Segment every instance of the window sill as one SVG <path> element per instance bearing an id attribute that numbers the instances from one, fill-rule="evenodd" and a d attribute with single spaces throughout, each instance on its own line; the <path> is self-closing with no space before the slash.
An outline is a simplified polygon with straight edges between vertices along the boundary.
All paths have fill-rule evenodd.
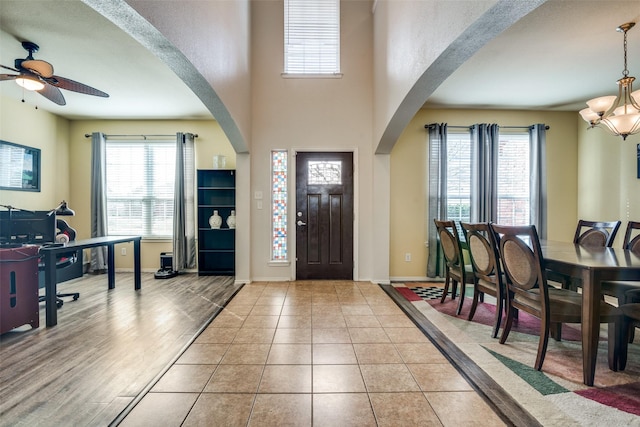
<path id="1" fill-rule="evenodd" d="M 286 267 L 291 265 L 290 261 L 270 261 L 268 264 L 269 267 Z"/>

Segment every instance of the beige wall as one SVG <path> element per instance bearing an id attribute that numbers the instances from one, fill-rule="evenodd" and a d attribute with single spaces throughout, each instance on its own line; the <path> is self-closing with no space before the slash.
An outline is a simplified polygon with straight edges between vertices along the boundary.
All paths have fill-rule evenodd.
<path id="1" fill-rule="evenodd" d="M 579 184 L 578 217 L 583 219 L 604 221 L 621 220 L 622 224 L 613 246 L 621 247 L 627 220 L 640 221 L 640 181 L 637 177 L 637 155 L 636 148 L 640 140 L 640 135 L 629 136 L 626 141 L 619 137 L 614 136 L 602 128 L 588 129 L 583 119 L 577 118 L 579 133 L 579 143 L 578 152 L 579 156 L 578 179 Z"/>
<path id="2" fill-rule="evenodd" d="M 424 109 L 419 111 L 404 132 L 391 153 L 391 169 L 390 270 L 390 277 L 404 280 L 425 278 L 426 274 L 426 261 L 429 250 L 424 243 L 428 241 L 427 230 L 427 135 L 424 124 L 440 122 L 464 126 L 476 123 L 497 123 L 503 126 L 524 126 L 536 123 L 545 123 L 551 127 L 547 132 L 548 226 L 548 239 L 570 241 L 573 237 L 577 217 L 578 195 L 578 130 L 574 112 L 464 110 L 430 110 Z M 411 262 L 405 262 L 405 253 L 411 253 Z"/>
<path id="3" fill-rule="evenodd" d="M 369 2 L 349 1 L 341 4 L 342 37 L 341 54 L 342 78 L 317 79 L 299 78 L 283 78 L 283 1 L 252 2 L 252 102 L 251 185 L 249 196 L 258 191 L 263 192 L 265 204 L 270 200 L 270 150 L 275 149 L 287 149 L 290 153 L 290 165 L 294 164 L 294 150 L 354 151 L 356 166 L 356 220 L 355 224 L 357 277 L 364 281 L 372 278 L 372 242 L 374 232 L 372 228 L 372 110 L 372 16 Z M 251 276 L 253 280 L 286 280 L 293 277 L 293 263 L 276 265 L 270 263 L 270 236 L 271 218 L 269 209 L 257 209 L 255 200 L 250 197 L 251 215 Z M 295 176 L 291 173 L 289 204 L 289 215 L 295 215 Z M 292 260 L 295 256 L 295 229 L 289 226 L 289 253 Z"/>
<path id="4" fill-rule="evenodd" d="M 0 139 L 14 143 L 41 149 L 41 192 L 0 190 L 0 204 L 7 205 L 29 210 L 47 210 L 56 208 L 63 199 L 69 200 L 69 121 L 49 113 L 41 109 L 35 109 L 33 103 L 27 102 L 22 102 L 4 97 L 0 97 Z"/>

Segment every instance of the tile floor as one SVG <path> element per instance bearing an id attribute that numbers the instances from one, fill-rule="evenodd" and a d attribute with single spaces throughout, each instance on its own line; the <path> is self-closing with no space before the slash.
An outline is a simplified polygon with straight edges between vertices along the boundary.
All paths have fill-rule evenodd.
<path id="1" fill-rule="evenodd" d="M 141 400 L 122 422 L 122 426 L 374 426 L 422 425 L 437 426 L 481 425 L 486 426 L 505 425 L 379 286 L 371 283 L 346 281 L 255 282 L 245 286 Z"/>

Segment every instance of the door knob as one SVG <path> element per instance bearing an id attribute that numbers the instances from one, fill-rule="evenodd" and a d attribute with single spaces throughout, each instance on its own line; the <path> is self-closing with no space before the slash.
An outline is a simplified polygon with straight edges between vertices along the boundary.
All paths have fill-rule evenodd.
<path id="1" fill-rule="evenodd" d="M 306 223 L 300 220 L 298 220 L 297 223 L 298 226 L 302 226 L 306 225 Z"/>

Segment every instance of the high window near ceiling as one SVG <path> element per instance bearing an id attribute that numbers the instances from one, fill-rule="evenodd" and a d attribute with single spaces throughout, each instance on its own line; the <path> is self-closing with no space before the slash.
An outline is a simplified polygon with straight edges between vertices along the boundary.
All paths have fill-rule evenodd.
<path id="1" fill-rule="evenodd" d="M 173 230 L 173 207 L 175 172 L 175 141 L 106 141 L 106 177 L 107 229 L 109 235 L 141 235 L 145 238 L 171 238 Z"/>
<path id="2" fill-rule="evenodd" d="M 284 75 L 335 76 L 340 74 L 340 0 L 284 0 Z"/>

